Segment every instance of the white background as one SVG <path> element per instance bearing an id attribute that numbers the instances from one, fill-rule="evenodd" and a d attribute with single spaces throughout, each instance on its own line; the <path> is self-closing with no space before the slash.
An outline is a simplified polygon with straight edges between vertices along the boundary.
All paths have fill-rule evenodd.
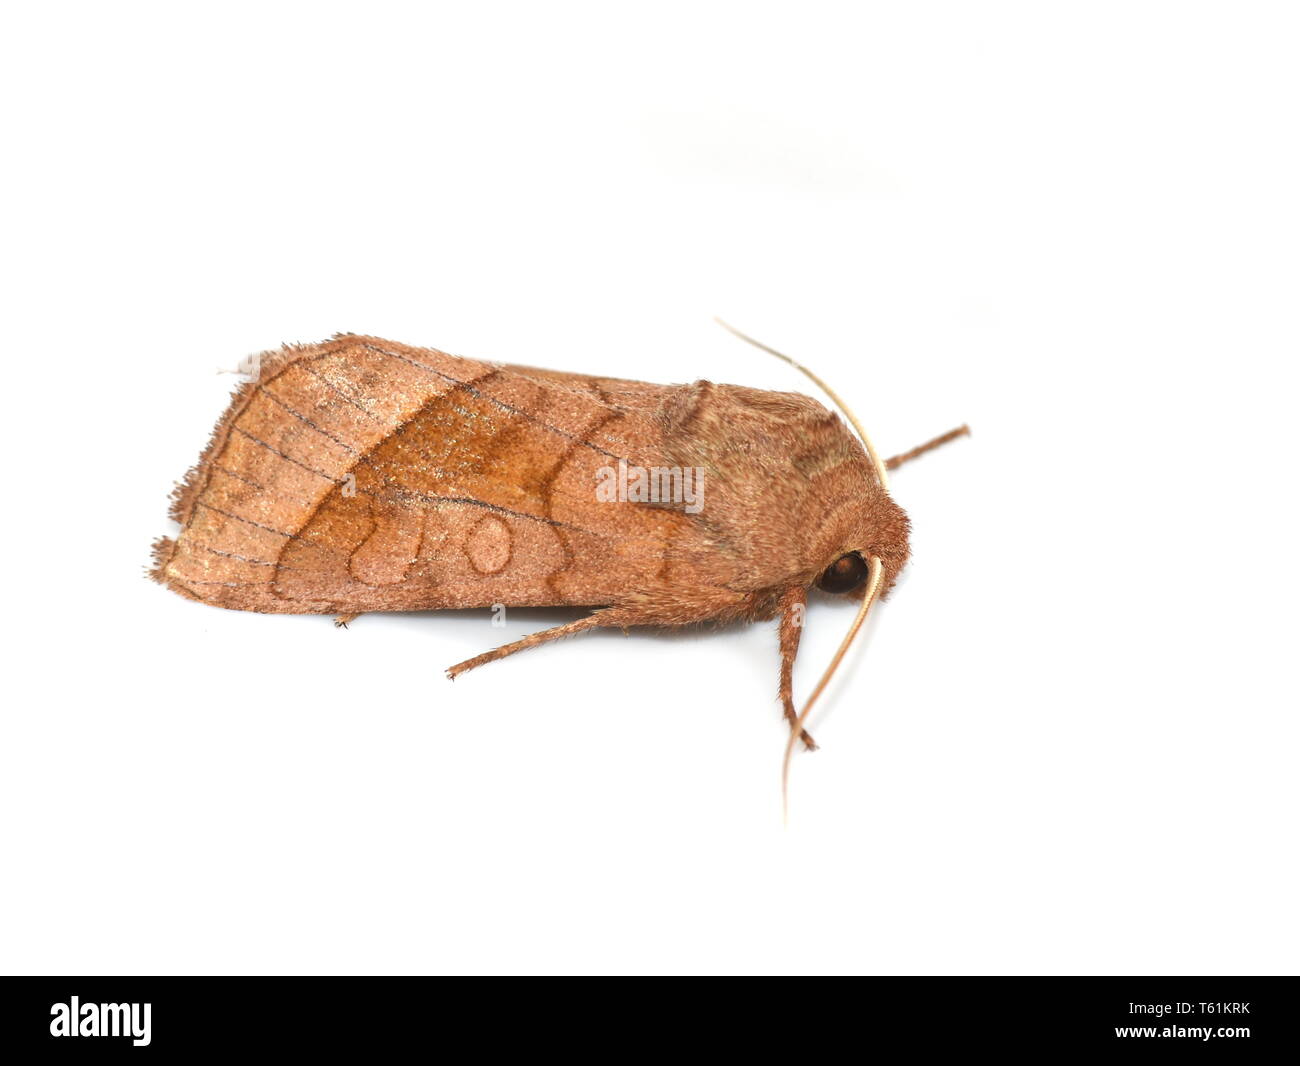
<path id="1" fill-rule="evenodd" d="M 33 4 L 4 14 L 5 688 L 0 730 L 0 969 L 19 972 L 1276 973 L 1297 970 L 1295 424 L 1298 286 L 1297 26 L 1292 5 L 1224 3 L 740 4 L 275 4 Z M 231 613 L 185 601 L 141 577 L 173 483 L 196 458 L 235 378 L 214 374 L 259 349 L 356 330 L 482 358 L 661 381 L 717 380 L 792 390 L 811 386 L 710 323 L 715 313 L 810 363 L 847 398 L 887 454 L 967 420 L 975 435 L 896 473 L 894 490 L 914 521 L 914 564 L 846 664 L 814 724 L 824 751 L 795 761 L 790 829 L 780 819 L 776 640 L 773 626 L 677 636 L 595 634 L 525 654 L 448 683 L 443 667 L 573 613 L 517 611 L 502 631 L 482 612 L 369 616 L 340 632 L 325 618 Z M 807 694 L 852 617 L 844 603 L 812 607 L 796 687 Z"/>

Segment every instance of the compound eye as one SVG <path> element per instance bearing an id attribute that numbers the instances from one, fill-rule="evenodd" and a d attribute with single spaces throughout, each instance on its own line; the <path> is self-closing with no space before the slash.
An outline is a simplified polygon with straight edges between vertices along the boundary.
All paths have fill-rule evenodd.
<path id="1" fill-rule="evenodd" d="M 818 587 L 829 593 L 840 594 L 850 592 L 861 586 L 868 577 L 869 568 L 862 556 L 857 553 L 849 553 L 842 556 L 826 569 L 818 581 Z"/>

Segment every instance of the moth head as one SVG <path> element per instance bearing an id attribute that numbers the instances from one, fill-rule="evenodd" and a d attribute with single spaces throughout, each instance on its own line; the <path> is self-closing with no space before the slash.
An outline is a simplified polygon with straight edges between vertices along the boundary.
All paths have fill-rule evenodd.
<path id="1" fill-rule="evenodd" d="M 860 471 L 863 482 L 857 488 L 854 500 L 826 517 L 827 526 L 821 532 L 812 561 L 818 568 L 812 579 L 817 588 L 831 595 L 860 599 L 870 577 L 869 563 L 872 558 L 879 559 L 881 570 L 879 594 L 883 596 L 891 589 L 908 560 L 910 524 L 906 514 L 888 494 L 882 491 L 869 467 Z"/>

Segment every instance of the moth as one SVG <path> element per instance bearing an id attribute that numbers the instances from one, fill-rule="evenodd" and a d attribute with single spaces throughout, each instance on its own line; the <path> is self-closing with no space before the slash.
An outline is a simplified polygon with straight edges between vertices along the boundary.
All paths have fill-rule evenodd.
<path id="1" fill-rule="evenodd" d="M 800 369 L 824 389 L 852 425 L 807 395 L 711 383 L 664 385 L 485 362 L 363 335 L 340 334 L 320 344 L 293 346 L 256 356 L 197 464 L 174 490 L 171 513 L 181 532 L 155 542 L 152 577 L 182 596 L 221 607 L 258 612 L 335 614 L 341 626 L 365 612 L 536 606 L 590 608 L 591 613 L 451 666 L 450 676 L 587 629 L 779 620 L 779 698 L 790 727 L 785 766 L 797 740 L 815 747 L 803 725 L 875 601 L 889 592 L 909 557 L 909 521 L 890 493 L 887 470 L 967 431 L 965 426 L 883 462 L 857 420 L 818 376 L 787 357 L 740 335 Z M 793 705 L 792 679 L 808 594 L 812 587 L 859 602 L 853 625 L 801 713 Z"/>

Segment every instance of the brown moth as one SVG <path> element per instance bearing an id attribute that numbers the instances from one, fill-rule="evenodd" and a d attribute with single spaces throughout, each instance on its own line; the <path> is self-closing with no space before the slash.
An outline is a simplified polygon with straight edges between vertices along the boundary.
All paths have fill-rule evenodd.
<path id="1" fill-rule="evenodd" d="M 797 736 L 814 746 L 802 725 L 873 601 L 888 592 L 908 558 L 908 518 L 890 495 L 885 470 L 962 433 L 966 427 L 883 463 L 847 408 L 859 440 L 834 413 L 804 395 L 709 383 L 669 386 L 483 362 L 367 336 L 345 334 L 316 345 L 287 346 L 252 359 L 252 379 L 238 389 L 197 464 L 174 491 L 171 513 L 182 531 L 155 544 L 152 577 L 183 596 L 222 607 L 259 612 L 332 613 L 342 625 L 363 612 L 506 606 L 590 607 L 592 613 L 451 666 L 450 676 L 542 643 L 593 628 L 780 619 L 780 698 L 792 730 L 786 760 Z M 854 625 L 801 715 L 792 704 L 792 675 L 808 591 L 813 586 L 861 601 Z"/>

